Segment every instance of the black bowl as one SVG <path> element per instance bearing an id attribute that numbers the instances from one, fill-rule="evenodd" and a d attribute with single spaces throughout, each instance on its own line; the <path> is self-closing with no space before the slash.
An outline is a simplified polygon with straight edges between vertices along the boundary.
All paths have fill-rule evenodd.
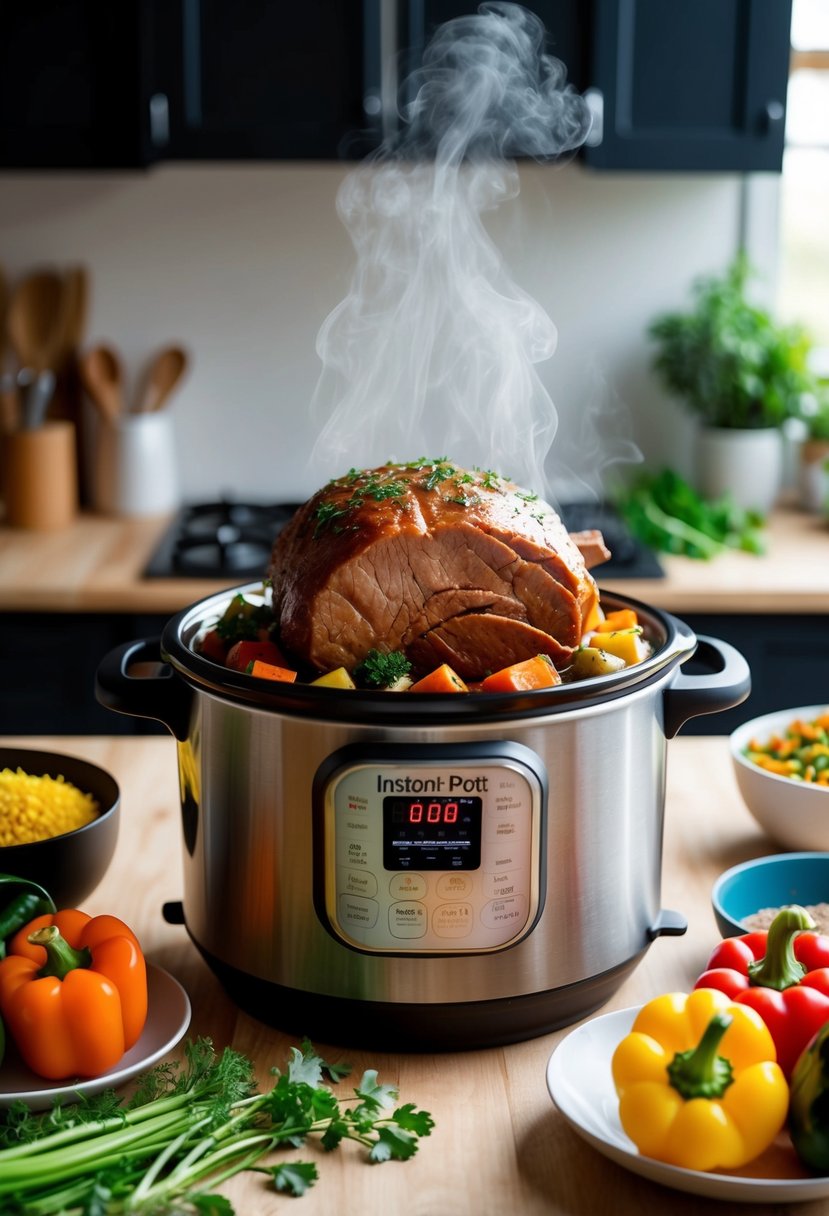
<path id="1" fill-rule="evenodd" d="M 80 790 L 93 796 L 101 809 L 96 819 L 79 829 L 35 842 L 0 847 L 0 872 L 33 881 L 46 889 L 59 909 L 80 906 L 100 883 L 111 861 L 117 842 L 120 808 L 120 792 L 117 783 L 109 773 L 89 762 L 73 756 L 18 748 L 0 748 L 0 770 L 20 768 L 30 776 L 61 776 Z"/>

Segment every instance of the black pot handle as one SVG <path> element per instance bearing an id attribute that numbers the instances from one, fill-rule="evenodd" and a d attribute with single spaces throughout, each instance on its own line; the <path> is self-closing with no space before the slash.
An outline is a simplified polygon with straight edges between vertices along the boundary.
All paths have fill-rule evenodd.
<path id="1" fill-rule="evenodd" d="M 748 663 L 739 651 L 724 641 L 701 635 L 697 639 L 697 648 L 695 655 L 716 669 L 712 674 L 686 674 L 680 670 L 673 683 L 664 692 L 664 730 L 667 738 L 674 737 L 682 725 L 691 718 L 728 709 L 745 701 L 751 689 L 751 677 Z"/>
<path id="2" fill-rule="evenodd" d="M 154 719 L 165 725 L 178 740 L 183 741 L 188 737 L 192 696 L 189 686 L 162 660 L 159 637 L 129 642 L 116 647 L 106 655 L 99 665 L 96 674 L 96 698 L 102 705 L 117 712 L 136 717 Z M 159 670 L 149 674 L 130 674 L 128 669 L 138 663 L 158 666 Z"/>

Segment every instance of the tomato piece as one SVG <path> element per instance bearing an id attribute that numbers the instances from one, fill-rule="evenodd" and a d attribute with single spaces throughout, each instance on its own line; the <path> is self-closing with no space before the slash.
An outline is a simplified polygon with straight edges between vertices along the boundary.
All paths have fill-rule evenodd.
<path id="1" fill-rule="evenodd" d="M 251 663 L 258 660 L 277 666 L 286 666 L 286 660 L 279 648 L 269 640 L 243 640 L 235 643 L 228 652 L 225 662 L 226 666 L 241 671 L 247 671 Z"/>
<path id="2" fill-rule="evenodd" d="M 203 635 L 198 644 L 198 652 L 208 659 L 221 665 L 225 665 L 228 649 L 227 644 L 216 629 L 212 629 Z"/>
<path id="3" fill-rule="evenodd" d="M 482 682 L 482 690 L 488 692 L 499 692 L 522 691 L 554 686 L 561 683 L 561 677 L 547 655 L 540 654 L 531 658 L 511 665 L 487 676 Z"/>
<path id="4" fill-rule="evenodd" d="M 292 683 L 297 679 L 297 672 L 283 667 L 255 659 L 250 663 L 249 673 L 257 677 L 271 680 Z"/>
<path id="5" fill-rule="evenodd" d="M 444 663 L 410 686 L 409 692 L 448 693 L 464 692 L 469 691 L 465 683 L 449 665 Z"/>

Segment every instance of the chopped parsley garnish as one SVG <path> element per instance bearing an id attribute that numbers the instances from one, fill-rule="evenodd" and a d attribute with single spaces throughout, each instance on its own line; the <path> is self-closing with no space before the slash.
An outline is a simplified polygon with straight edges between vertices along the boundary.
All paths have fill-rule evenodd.
<path id="1" fill-rule="evenodd" d="M 412 665 L 402 652 L 396 651 L 384 653 L 372 648 L 355 670 L 354 675 L 357 682 L 367 687 L 384 688 L 389 687 L 410 673 Z"/>
<path id="2" fill-rule="evenodd" d="M 380 469 L 359 470 L 352 468 L 343 476 L 328 483 L 327 489 L 337 492 L 335 497 L 323 496 L 313 512 L 315 540 L 328 528 L 335 536 L 349 528 L 348 517 L 367 504 L 389 502 L 403 511 L 409 509 L 408 494 L 417 489 L 430 493 L 442 488 L 444 501 L 467 507 L 480 503 L 480 495 L 466 492 L 468 487 L 504 493 L 504 478 L 494 471 L 475 468 L 474 472 L 459 468 L 446 457 L 430 458 L 423 456 L 404 463 L 391 462 Z M 518 495 L 526 502 L 537 501 L 537 495 L 527 492 Z M 420 473 L 422 478 L 406 477 L 407 473 Z"/>

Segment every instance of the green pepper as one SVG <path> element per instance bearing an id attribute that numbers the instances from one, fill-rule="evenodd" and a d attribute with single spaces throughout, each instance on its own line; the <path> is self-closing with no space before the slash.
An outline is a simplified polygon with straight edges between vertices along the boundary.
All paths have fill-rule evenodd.
<path id="1" fill-rule="evenodd" d="M 46 889 L 30 880 L 11 875 L 0 873 L 0 960 L 6 955 L 6 941 L 33 918 L 47 913 L 53 914 L 57 911 L 54 902 Z M 2 1019 L 0 1017 L 0 1065 L 4 1057 L 6 1036 Z"/>
<path id="2" fill-rule="evenodd" d="M 6 951 L 6 941 L 32 919 L 39 915 L 55 913 L 57 909 L 49 893 L 40 885 L 30 880 L 7 874 L 0 874 L 0 958 L 4 958 Z"/>
<path id="3" fill-rule="evenodd" d="M 813 1037 L 798 1058 L 791 1076 L 788 1124 L 793 1145 L 800 1159 L 808 1166 L 822 1173 L 829 1171 L 829 1021 Z"/>

